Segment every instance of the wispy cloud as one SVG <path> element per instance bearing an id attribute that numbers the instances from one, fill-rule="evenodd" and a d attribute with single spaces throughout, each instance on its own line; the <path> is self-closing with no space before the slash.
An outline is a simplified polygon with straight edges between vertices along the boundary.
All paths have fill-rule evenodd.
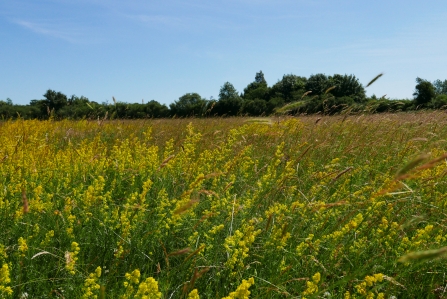
<path id="1" fill-rule="evenodd" d="M 195 33 L 212 32 L 216 30 L 221 31 L 238 31 L 246 29 L 252 25 L 241 23 L 236 23 L 221 17 L 202 15 L 198 16 L 172 15 L 167 14 L 165 15 L 161 14 L 157 15 L 149 14 L 122 14 L 121 16 L 138 23 L 141 25 L 151 27 L 156 27 L 173 30 L 179 32 Z"/>
<path id="2" fill-rule="evenodd" d="M 72 43 L 81 43 L 84 41 L 82 31 L 76 28 L 64 29 L 63 26 L 58 25 L 49 23 L 36 22 L 32 22 L 24 20 L 14 20 L 13 22 L 29 30 L 38 34 L 48 36 L 54 38 L 60 39 Z"/>

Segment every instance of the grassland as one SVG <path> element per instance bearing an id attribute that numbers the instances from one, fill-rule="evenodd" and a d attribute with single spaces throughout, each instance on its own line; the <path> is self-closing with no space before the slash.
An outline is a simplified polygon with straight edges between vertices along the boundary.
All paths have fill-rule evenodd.
<path id="1" fill-rule="evenodd" d="M 12 121 L 0 123 L 0 298 L 220 298 L 447 298 L 446 262 L 443 257 L 447 244 L 447 115 L 443 112 L 416 113 L 347 116 L 252 119 L 185 119 L 130 121 Z"/>

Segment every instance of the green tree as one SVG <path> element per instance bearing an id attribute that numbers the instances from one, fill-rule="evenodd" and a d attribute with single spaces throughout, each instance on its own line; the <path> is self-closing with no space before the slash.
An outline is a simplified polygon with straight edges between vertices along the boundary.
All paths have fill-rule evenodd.
<path id="1" fill-rule="evenodd" d="M 67 98 L 67 105 L 61 108 L 57 112 L 57 116 L 59 117 L 71 119 L 78 119 L 92 117 L 99 117 L 93 113 L 92 107 L 88 98 L 84 97 L 85 96 L 78 97 L 75 95 L 73 95 L 69 98 Z"/>
<path id="2" fill-rule="evenodd" d="M 159 118 L 168 117 L 169 115 L 169 109 L 166 105 L 162 104 L 161 105 L 158 101 L 152 100 L 145 105 L 145 111 L 147 116 L 150 117 L 155 118 Z"/>
<path id="3" fill-rule="evenodd" d="M 447 94 L 439 94 L 431 101 L 430 106 L 431 107 L 435 109 L 447 109 Z"/>
<path id="4" fill-rule="evenodd" d="M 447 94 L 447 80 L 442 81 L 438 79 L 439 80 L 434 81 L 433 84 L 435 91 L 437 95 L 443 94 Z"/>
<path id="5" fill-rule="evenodd" d="M 180 117 L 202 116 L 206 113 L 207 100 L 202 98 L 198 93 L 187 93 L 179 98 L 179 100 L 171 104 L 170 105 L 171 114 Z"/>
<path id="6" fill-rule="evenodd" d="M 416 79 L 417 86 L 416 84 L 415 91 L 413 94 L 415 103 L 418 105 L 422 105 L 423 106 L 427 104 L 433 99 L 435 98 L 436 94 L 435 89 L 432 83 L 426 80 L 425 80 L 418 77 Z"/>
<path id="7" fill-rule="evenodd" d="M 269 89 L 263 73 L 261 70 L 260 72 L 256 73 L 255 77 L 255 81 L 249 84 L 244 90 L 242 97 L 246 100 L 253 100 L 258 99 L 267 101 L 269 96 Z"/>
<path id="8" fill-rule="evenodd" d="M 229 82 L 225 82 L 223 86 L 220 89 L 219 96 L 218 100 L 221 101 L 223 100 L 240 99 L 240 97 L 237 91 L 233 85 Z"/>
<path id="9" fill-rule="evenodd" d="M 225 82 L 223 86 L 221 87 L 218 100 L 214 105 L 211 112 L 212 114 L 232 116 L 238 115 L 241 109 L 242 105 L 242 99 L 233 85 L 229 82 Z"/>
<path id="10" fill-rule="evenodd" d="M 46 104 L 45 100 L 37 100 L 35 99 L 30 101 L 30 105 L 35 113 L 34 118 L 43 119 L 47 118 L 49 109 L 47 105 Z M 38 111 L 40 112 L 35 112 Z"/>
<path id="11" fill-rule="evenodd" d="M 328 78 L 331 87 L 336 87 L 329 92 L 336 97 L 348 97 L 352 99 L 357 103 L 366 102 L 366 97 L 365 90 L 362 85 L 357 78 L 353 75 L 345 75 L 335 74 Z"/>
<path id="12" fill-rule="evenodd" d="M 262 69 L 260 72 L 256 73 L 255 77 L 255 81 L 254 82 L 259 84 L 267 86 L 267 82 L 264 77 L 264 75 L 262 71 Z"/>
<path id="13" fill-rule="evenodd" d="M 311 75 L 308 79 L 305 85 L 306 92 L 307 91 L 312 91 L 313 96 L 317 95 L 321 95 L 325 93 L 327 89 L 328 89 L 333 86 L 330 81 L 328 77 L 324 74 L 320 73 L 319 74 Z"/>
<path id="14" fill-rule="evenodd" d="M 6 101 L 0 100 L 0 119 L 7 119 L 15 117 L 14 114 L 13 110 L 13 106 L 8 101 L 9 97 Z"/>
<path id="15" fill-rule="evenodd" d="M 295 101 L 300 100 L 302 96 L 306 91 L 305 89 L 307 81 L 307 78 L 291 74 L 283 75 L 283 78 L 271 87 L 270 92 L 270 97 L 271 99 L 275 98 L 278 103 L 278 98 L 282 98 L 284 102 L 291 102 Z"/>
<path id="16" fill-rule="evenodd" d="M 268 110 L 267 103 L 266 101 L 260 99 L 256 99 L 254 100 L 250 100 L 244 101 L 242 109 L 242 113 L 246 115 L 253 116 L 259 116 L 265 114 L 266 114 L 267 110 Z"/>
<path id="17" fill-rule="evenodd" d="M 47 106 L 49 111 L 55 110 L 56 112 L 60 109 L 68 104 L 67 97 L 66 95 L 60 92 L 58 92 L 49 89 L 43 96 L 44 96 L 44 104 Z"/>
<path id="18" fill-rule="evenodd" d="M 75 105 L 73 106 L 81 105 L 85 105 L 90 102 L 88 98 L 83 96 L 79 97 L 75 96 L 77 95 L 72 95 L 67 101 L 68 105 Z"/>

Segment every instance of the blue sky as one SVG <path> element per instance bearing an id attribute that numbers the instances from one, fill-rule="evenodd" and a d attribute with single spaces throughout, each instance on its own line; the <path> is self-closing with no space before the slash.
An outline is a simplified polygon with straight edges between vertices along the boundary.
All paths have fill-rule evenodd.
<path id="1" fill-rule="evenodd" d="M 395 98 L 412 98 L 416 76 L 430 81 L 447 79 L 447 1 L 382 0 L 370 1 L 348 0 L 329 1 L 275 0 L 227 0 L 223 1 L 187 0 L 180 1 L 168 0 L 5 0 L 0 2 L 0 99 L 11 98 L 15 104 L 26 104 L 33 99 L 41 99 L 48 88 L 69 95 L 85 96 L 96 102 L 112 102 L 112 96 L 122 102 L 137 102 L 155 100 L 165 104 L 172 103 L 185 93 L 196 92 L 206 98 L 217 98 L 221 86 L 229 80 L 240 93 L 254 79 L 256 72 L 262 70 L 269 85 L 273 85 L 286 73 L 308 77 L 315 73 L 336 74 L 353 74 L 365 85 L 381 71 L 385 75 L 367 89 L 367 94 Z"/>

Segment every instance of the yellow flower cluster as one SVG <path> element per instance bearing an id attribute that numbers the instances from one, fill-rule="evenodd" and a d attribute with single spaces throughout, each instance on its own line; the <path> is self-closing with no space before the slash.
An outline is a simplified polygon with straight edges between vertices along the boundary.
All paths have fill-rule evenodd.
<path id="1" fill-rule="evenodd" d="M 347 233 L 351 231 L 356 229 L 363 220 L 363 216 L 362 213 L 358 213 L 350 222 L 345 225 L 344 225 L 342 229 L 325 236 L 323 238 L 327 240 L 331 240 L 335 241 L 339 239 Z"/>
<path id="2" fill-rule="evenodd" d="M 252 277 L 247 280 L 244 279 L 241 284 L 237 287 L 236 291 L 230 293 L 229 296 L 221 298 L 224 299 L 249 299 L 250 291 L 248 290 L 254 283 L 254 278 Z"/>
<path id="3" fill-rule="evenodd" d="M 231 270 L 234 270 L 237 265 L 240 269 L 244 267 L 244 263 L 243 262 L 246 257 L 248 257 L 248 253 L 250 249 L 251 244 L 255 241 L 256 236 L 261 233 L 261 229 L 255 230 L 253 223 L 249 225 L 243 225 L 241 230 L 236 230 L 233 235 L 226 238 L 224 244 L 224 246 L 229 256 L 229 258 L 225 264 L 226 267 Z"/>
<path id="4" fill-rule="evenodd" d="M 28 246 L 26 240 L 24 238 L 20 237 L 18 240 L 18 250 L 20 254 L 23 258 L 28 250 Z"/>
<path id="5" fill-rule="evenodd" d="M 277 249 L 284 249 L 286 245 L 288 240 L 291 236 L 290 232 L 287 231 L 288 225 L 287 221 L 289 217 L 290 209 L 287 205 L 279 203 L 274 203 L 265 213 L 268 220 L 268 226 L 273 222 L 272 226 L 270 238 L 265 242 L 265 246 L 273 246 Z"/>
<path id="6" fill-rule="evenodd" d="M 315 234 L 309 234 L 308 237 L 306 237 L 304 241 L 299 244 L 296 248 L 297 255 L 299 256 L 303 256 L 306 251 L 306 250 L 310 248 L 312 251 L 311 253 L 315 255 L 316 254 L 318 254 L 320 245 L 321 244 L 321 240 L 317 240 L 313 241 L 314 235 Z"/>
<path id="7" fill-rule="evenodd" d="M 197 289 L 193 289 L 188 295 L 187 299 L 200 299 L 200 297 L 198 293 L 198 290 Z"/>
<path id="8" fill-rule="evenodd" d="M 75 273 L 75 266 L 76 262 L 78 259 L 77 255 L 79 254 L 80 250 L 79 244 L 76 242 L 72 242 L 71 245 L 71 251 L 66 251 L 65 254 L 65 259 L 66 265 L 65 263 L 65 268 L 70 274 L 74 275 Z"/>
<path id="9" fill-rule="evenodd" d="M 144 281 L 139 284 L 138 290 L 135 295 L 135 298 L 140 299 L 157 299 L 161 298 L 161 292 L 159 292 L 158 287 L 158 283 L 154 278 L 150 277 Z"/>
<path id="10" fill-rule="evenodd" d="M 134 290 L 134 286 L 138 285 L 140 280 L 140 275 L 141 277 L 140 270 L 136 269 L 130 273 L 126 273 L 125 276 L 126 281 L 123 284 L 126 290 L 124 295 L 121 296 L 121 299 L 128 299 L 133 298 Z"/>
<path id="11" fill-rule="evenodd" d="M 306 288 L 303 293 L 303 296 L 307 295 L 311 295 L 317 293 L 318 291 L 318 283 L 319 283 L 321 278 L 321 274 L 318 272 L 312 276 L 312 281 L 307 281 L 306 284 Z M 303 298 L 305 298 L 304 296 Z"/>
<path id="12" fill-rule="evenodd" d="M 11 282 L 8 264 L 3 264 L 1 268 L 0 269 L 0 294 L 7 295 L 12 295 L 13 292 L 11 287 L 7 285 Z"/>
<path id="13" fill-rule="evenodd" d="M 95 273 L 90 273 L 88 277 L 89 278 L 86 278 L 84 283 L 82 299 L 87 299 L 91 298 L 95 299 L 99 297 L 95 293 L 100 289 L 100 285 L 98 284 L 98 280 L 101 276 L 101 267 L 98 266 L 95 271 Z"/>
<path id="14" fill-rule="evenodd" d="M 391 250 L 394 248 L 394 244 L 396 235 L 399 233 L 399 225 L 396 221 L 389 223 L 389 222 L 386 217 L 382 217 L 381 222 L 379 225 L 377 229 L 373 230 L 373 235 L 375 240 L 380 243 L 384 245 Z"/>
<path id="15" fill-rule="evenodd" d="M 430 224 L 428 225 L 427 225 L 422 229 L 418 229 L 415 236 L 411 239 L 412 245 L 417 248 L 418 247 L 423 244 L 430 238 L 431 238 L 431 233 L 433 230 L 434 226 Z"/>
<path id="16" fill-rule="evenodd" d="M 376 283 L 384 281 L 383 280 L 384 276 L 381 272 L 376 274 L 369 276 L 371 275 L 369 275 L 364 278 L 364 281 L 359 284 L 355 285 L 355 290 L 356 288 L 357 293 L 367 296 L 369 298 L 374 298 L 372 292 L 368 292 L 368 287 L 373 287 Z M 382 295 L 378 294 L 383 297 L 383 293 Z"/>
<path id="17" fill-rule="evenodd" d="M 161 298 L 161 293 L 158 289 L 158 283 L 153 277 L 149 277 L 140 283 L 140 275 L 141 277 L 140 270 L 136 269 L 131 273 L 125 273 L 126 282 L 124 282 L 124 286 L 126 290 L 125 294 L 120 298 L 125 299 L 135 298 L 139 299 L 157 299 Z M 138 288 L 136 292 L 134 286 L 138 286 Z"/>

